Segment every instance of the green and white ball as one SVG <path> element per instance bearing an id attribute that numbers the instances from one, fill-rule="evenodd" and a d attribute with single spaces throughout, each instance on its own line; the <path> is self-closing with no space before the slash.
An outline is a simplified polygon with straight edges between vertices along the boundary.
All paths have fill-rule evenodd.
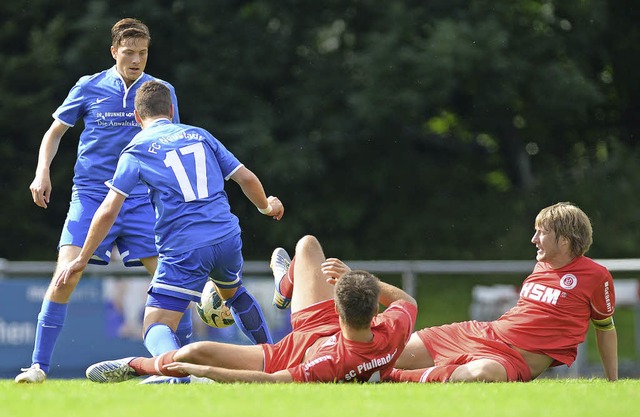
<path id="1" fill-rule="evenodd" d="M 195 304 L 197 313 L 203 322 L 212 327 L 217 328 L 223 328 L 234 324 L 234 319 L 230 310 L 221 298 L 217 291 L 215 286 L 211 280 L 208 280 L 202 292 L 200 303 Z"/>

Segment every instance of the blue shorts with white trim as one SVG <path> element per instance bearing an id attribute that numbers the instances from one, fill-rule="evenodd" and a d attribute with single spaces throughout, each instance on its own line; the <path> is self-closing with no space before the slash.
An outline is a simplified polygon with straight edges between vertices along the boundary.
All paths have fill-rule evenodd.
<path id="1" fill-rule="evenodd" d="M 196 302 L 200 301 L 201 293 L 209 277 L 221 288 L 235 288 L 242 285 L 242 270 L 243 266 L 242 243 L 239 233 L 219 243 L 179 254 L 159 255 L 157 271 L 150 285 L 148 292 L 167 295 Z"/>
<path id="2" fill-rule="evenodd" d="M 158 255 L 154 235 L 155 213 L 148 196 L 129 196 L 125 200 L 122 208 L 114 224 L 103 241 L 93 255 L 89 262 L 93 264 L 105 265 L 109 264 L 114 246 L 118 248 L 120 255 L 125 266 L 142 266 L 140 259 Z M 105 195 L 80 193 L 74 190 L 64 226 L 61 235 L 58 248 L 67 245 L 83 246 L 93 217 L 104 198 Z"/>

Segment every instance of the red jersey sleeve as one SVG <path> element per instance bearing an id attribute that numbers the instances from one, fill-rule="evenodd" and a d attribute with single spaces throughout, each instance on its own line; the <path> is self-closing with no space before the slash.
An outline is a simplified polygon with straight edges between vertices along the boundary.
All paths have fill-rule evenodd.
<path id="1" fill-rule="evenodd" d="M 417 318 L 417 306 L 407 301 L 401 300 L 400 301 L 396 301 L 390 304 L 385 311 L 374 319 L 374 324 L 377 320 L 382 318 L 388 322 L 390 326 L 394 327 L 396 331 L 406 335 L 406 342 L 408 340 L 414 330 Z"/>
<path id="2" fill-rule="evenodd" d="M 615 294 L 613 280 L 611 274 L 607 272 L 606 279 L 596 287 L 591 297 L 591 319 L 597 320 L 601 320 L 606 318 L 612 316 L 615 310 Z"/>

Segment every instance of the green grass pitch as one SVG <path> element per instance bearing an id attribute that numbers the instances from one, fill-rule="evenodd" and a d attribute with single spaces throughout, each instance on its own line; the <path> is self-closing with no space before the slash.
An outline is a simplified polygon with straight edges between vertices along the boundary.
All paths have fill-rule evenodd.
<path id="1" fill-rule="evenodd" d="M 73 417 L 182 416 L 204 417 L 217 416 L 231 417 L 235 416 L 268 417 L 296 416 L 307 417 L 321 416 L 350 417 L 394 416 L 403 417 L 428 416 L 447 417 L 476 416 L 499 417 L 504 416 L 527 417 L 561 416 L 566 417 L 637 416 L 640 411 L 640 380 L 625 379 L 612 383 L 599 379 L 543 379 L 527 383 L 404 384 L 211 384 L 173 385 L 137 385 L 137 380 L 116 384 L 97 384 L 84 380 L 54 380 L 38 385 L 17 385 L 11 380 L 0 380 L 0 416 L 5 417 L 37 416 L 41 415 Z"/>

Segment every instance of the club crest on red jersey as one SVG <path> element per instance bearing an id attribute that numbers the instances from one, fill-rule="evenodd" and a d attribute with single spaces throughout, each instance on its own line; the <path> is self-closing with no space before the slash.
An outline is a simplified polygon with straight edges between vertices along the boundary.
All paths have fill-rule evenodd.
<path id="1" fill-rule="evenodd" d="M 561 277 L 560 281 L 560 285 L 563 289 L 570 290 L 576 287 L 578 281 L 576 276 L 572 274 L 566 274 Z"/>

